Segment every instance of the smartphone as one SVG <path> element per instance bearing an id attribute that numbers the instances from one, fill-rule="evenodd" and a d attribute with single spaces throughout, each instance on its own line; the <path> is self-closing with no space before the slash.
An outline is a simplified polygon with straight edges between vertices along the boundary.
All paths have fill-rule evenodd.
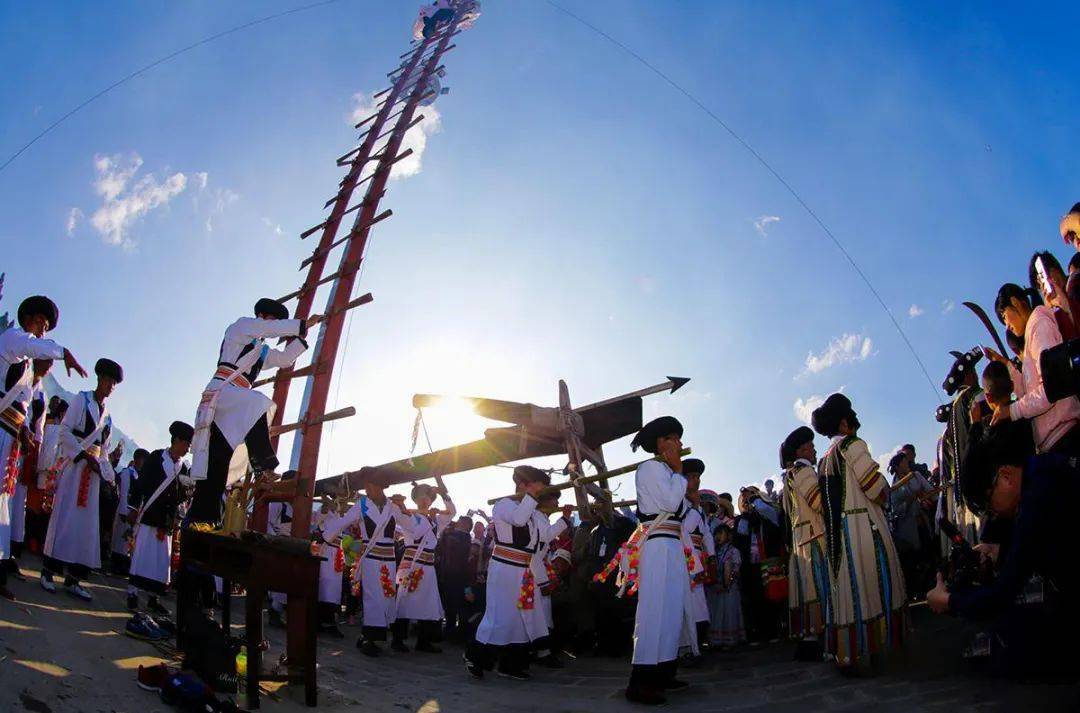
<path id="1" fill-rule="evenodd" d="M 1048 273 L 1041 257 L 1037 257 L 1035 263 L 1037 278 L 1041 287 L 1048 297 L 1055 297 L 1055 292 L 1054 287 L 1049 278 Z"/>

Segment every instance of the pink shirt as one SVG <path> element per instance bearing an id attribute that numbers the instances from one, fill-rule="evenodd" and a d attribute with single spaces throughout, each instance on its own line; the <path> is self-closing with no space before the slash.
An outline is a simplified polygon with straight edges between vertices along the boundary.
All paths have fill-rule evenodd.
<path id="1" fill-rule="evenodd" d="M 1053 313 L 1045 306 L 1040 305 L 1032 312 L 1025 329 L 1025 343 L 1021 375 L 1010 363 L 1009 369 L 1018 399 L 1010 407 L 1010 416 L 1013 420 L 1031 419 L 1037 452 L 1047 452 L 1080 418 L 1080 401 L 1072 396 L 1052 404 L 1047 399 L 1041 373 L 1040 354 L 1046 349 L 1062 343 L 1062 337 Z"/>

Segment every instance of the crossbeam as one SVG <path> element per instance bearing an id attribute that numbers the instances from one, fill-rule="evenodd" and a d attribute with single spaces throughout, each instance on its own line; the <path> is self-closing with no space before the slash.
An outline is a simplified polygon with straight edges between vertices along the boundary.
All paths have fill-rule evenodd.
<path id="1" fill-rule="evenodd" d="M 324 250 L 316 249 L 312 256 L 305 259 L 301 265 L 302 268 L 317 258 L 329 253 L 332 249 L 352 238 L 358 231 L 364 228 L 372 226 L 381 221 L 393 215 L 392 209 L 387 209 L 367 223 L 350 231 L 347 235 L 339 239 L 330 245 Z M 346 212 L 351 212 L 360 207 L 359 205 Z"/>
<path id="2" fill-rule="evenodd" d="M 284 302 L 299 296 L 305 292 L 317 288 L 322 285 L 332 281 L 343 275 L 354 271 L 358 269 L 361 261 L 356 262 L 358 263 L 345 265 L 337 271 L 320 279 L 313 285 L 303 284 L 301 288 L 280 298 L 279 301 Z"/>
<path id="3" fill-rule="evenodd" d="M 381 171 L 385 170 L 409 156 L 413 154 L 413 149 L 409 148 L 404 151 L 388 162 L 382 163 L 373 172 L 357 182 L 348 184 L 344 187 L 324 204 L 324 209 L 330 206 L 339 199 L 346 190 L 353 190 L 361 185 L 374 178 Z M 381 158 L 381 155 L 376 155 L 371 158 Z"/>
<path id="4" fill-rule="evenodd" d="M 323 365 L 318 367 L 313 363 L 307 366 L 295 369 L 291 368 L 280 369 L 271 376 L 257 380 L 251 384 L 254 389 L 274 382 L 279 378 L 285 378 L 289 379 L 298 378 L 303 378 L 318 373 L 325 373 L 327 368 Z"/>
<path id="5" fill-rule="evenodd" d="M 290 424 L 274 427 L 270 429 L 272 435 L 279 435 L 296 430 L 319 424 L 354 416 L 357 410 L 352 406 L 330 412 L 318 417 L 310 418 Z"/>

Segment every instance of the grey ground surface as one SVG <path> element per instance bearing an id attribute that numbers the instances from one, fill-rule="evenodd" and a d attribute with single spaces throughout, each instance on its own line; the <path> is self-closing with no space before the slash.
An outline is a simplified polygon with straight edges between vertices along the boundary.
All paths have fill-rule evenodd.
<path id="1" fill-rule="evenodd" d="M 952 619 L 932 617 L 922 607 L 914 612 L 915 634 L 906 650 L 890 662 L 887 672 L 875 677 L 854 679 L 840 676 L 831 665 L 793 662 L 789 643 L 708 656 L 705 666 L 679 674 L 693 684 L 689 690 L 672 696 L 664 710 L 697 711 L 792 711 L 853 710 L 881 713 L 892 711 L 1080 710 L 1080 690 L 1074 686 L 1019 685 L 970 671 L 957 659 L 968 629 Z M 27 555 L 22 562 L 29 581 L 11 583 L 19 602 L 0 601 L 0 711 L 39 713 L 133 711 L 140 713 L 173 710 L 134 684 L 138 665 L 171 660 L 171 649 L 131 639 L 121 634 L 126 620 L 124 580 L 96 574 L 91 586 L 95 601 L 87 605 L 62 591 L 49 596 L 37 583 L 38 558 Z M 515 682 L 488 675 L 482 682 L 469 679 L 461 667 L 461 649 L 448 645 L 444 654 L 387 654 L 374 660 L 361 656 L 354 646 L 359 627 L 345 627 L 346 639 L 320 641 L 319 709 L 412 712 L 513 710 L 555 713 L 643 710 L 625 703 L 621 694 L 629 664 L 622 660 L 584 658 L 569 662 L 562 671 L 537 670 L 529 682 Z M 301 691 L 282 688 L 264 696 L 262 710 L 272 713 L 305 710 Z M 272 649 L 265 660 L 275 661 L 283 643 L 281 632 L 268 629 Z M 242 601 L 234 602 L 234 622 L 242 619 Z"/>

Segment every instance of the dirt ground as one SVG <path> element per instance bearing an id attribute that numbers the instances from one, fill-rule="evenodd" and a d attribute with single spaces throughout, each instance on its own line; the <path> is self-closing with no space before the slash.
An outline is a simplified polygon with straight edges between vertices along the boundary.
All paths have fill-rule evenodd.
<path id="1" fill-rule="evenodd" d="M 1080 710 L 1080 689 L 1075 686 L 1031 686 L 992 679 L 967 669 L 957 654 L 969 630 L 954 620 L 931 616 L 923 609 L 914 610 L 916 633 L 904 653 L 893 660 L 886 674 L 858 680 L 839 676 L 831 665 L 793 662 L 791 644 L 782 644 L 708 656 L 703 667 L 679 674 L 693 684 L 686 692 L 671 695 L 667 709 L 706 711 L 871 710 L 875 713 L 891 711 L 1012 711 L 1022 706 L 1034 710 Z M 171 648 L 134 640 L 122 634 L 127 618 L 124 580 L 97 574 L 89 585 L 95 600 L 87 605 L 60 590 L 54 596 L 42 591 L 37 582 L 39 559 L 28 555 L 22 559 L 27 582 L 11 581 L 18 602 L 0 601 L 0 711 L 41 713 L 82 712 L 153 713 L 172 709 L 134 684 L 138 666 L 160 662 L 176 663 Z M 535 670 L 533 680 L 518 683 L 490 675 L 475 682 L 464 673 L 460 649 L 449 645 L 443 654 L 389 654 L 374 660 L 362 656 L 354 649 L 359 627 L 345 627 L 346 639 L 320 641 L 319 709 L 430 713 L 507 709 L 556 713 L 635 710 L 620 695 L 628 669 L 627 661 L 595 658 L 573 660 L 561 671 Z M 281 713 L 306 710 L 301 691 L 286 686 L 267 691 L 262 700 L 263 711 Z M 280 632 L 268 628 L 272 648 L 265 661 L 275 661 L 283 643 Z M 242 619 L 242 602 L 235 602 L 233 620 Z"/>

